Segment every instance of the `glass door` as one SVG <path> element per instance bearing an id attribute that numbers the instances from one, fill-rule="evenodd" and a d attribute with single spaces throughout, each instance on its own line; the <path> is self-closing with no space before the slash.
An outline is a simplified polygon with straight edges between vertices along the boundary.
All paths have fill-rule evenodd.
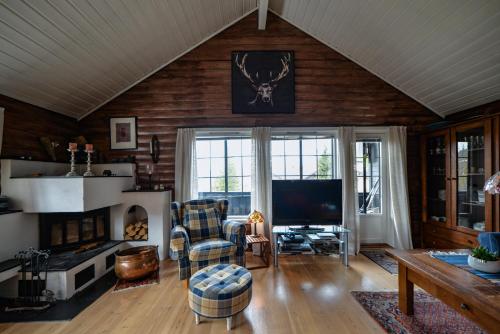
<path id="1" fill-rule="evenodd" d="M 490 197 L 485 194 L 483 187 L 487 176 L 491 174 L 491 124 L 488 120 L 460 126 L 455 128 L 454 135 L 453 166 L 454 218 L 454 222 L 458 229 L 462 229 L 481 232 L 486 230 L 491 222 L 491 208 Z"/>
<path id="2" fill-rule="evenodd" d="M 425 153 L 427 162 L 426 165 L 425 191 L 426 197 L 426 221 L 444 226 L 450 224 L 450 190 L 449 177 L 450 173 L 449 158 L 449 130 L 444 130 L 427 136 L 425 145 L 426 149 Z"/>

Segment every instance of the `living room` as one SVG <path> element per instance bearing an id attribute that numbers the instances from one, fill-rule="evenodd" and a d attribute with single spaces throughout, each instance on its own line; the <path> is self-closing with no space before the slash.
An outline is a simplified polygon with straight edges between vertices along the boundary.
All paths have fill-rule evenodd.
<path id="1" fill-rule="evenodd" d="M 0 2 L 0 155 L 1 159 L 0 236 L 0 333 L 199 333 L 317 333 L 335 330 L 344 333 L 499 333 L 500 324 L 500 101 L 498 67 L 500 60 L 499 2 L 398 2 L 258 0 L 211 1 L 8 1 Z"/>

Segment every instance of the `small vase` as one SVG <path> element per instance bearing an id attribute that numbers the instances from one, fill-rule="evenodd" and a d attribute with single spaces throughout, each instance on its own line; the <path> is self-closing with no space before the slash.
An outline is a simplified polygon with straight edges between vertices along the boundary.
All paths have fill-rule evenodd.
<path id="1" fill-rule="evenodd" d="M 495 274 L 500 272 L 500 260 L 492 261 L 486 261 L 478 259 L 470 255 L 468 257 L 468 265 L 473 268 L 479 271 Z"/>

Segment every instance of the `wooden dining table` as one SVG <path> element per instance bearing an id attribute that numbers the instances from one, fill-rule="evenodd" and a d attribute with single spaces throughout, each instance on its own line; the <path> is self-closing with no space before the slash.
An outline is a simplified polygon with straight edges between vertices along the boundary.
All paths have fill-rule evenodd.
<path id="1" fill-rule="evenodd" d="M 437 259 L 430 256 L 426 250 L 403 250 L 387 249 L 386 253 L 398 261 L 398 271 L 399 307 L 405 315 L 412 315 L 414 302 L 414 285 L 416 285 L 477 324 L 490 333 L 500 333 L 500 285 L 494 283 L 462 269 Z"/>

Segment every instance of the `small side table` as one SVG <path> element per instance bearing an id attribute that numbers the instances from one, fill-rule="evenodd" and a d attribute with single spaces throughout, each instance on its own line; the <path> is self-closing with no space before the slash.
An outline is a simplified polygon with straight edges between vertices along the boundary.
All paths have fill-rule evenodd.
<path id="1" fill-rule="evenodd" d="M 268 239 L 263 235 L 254 236 L 250 235 L 246 235 L 246 240 L 247 244 L 251 249 L 253 244 L 259 244 L 260 246 L 260 256 L 264 265 L 259 266 L 255 266 L 248 268 L 247 266 L 247 269 L 253 269 L 264 268 L 269 266 L 269 259 L 271 252 L 271 248 L 269 239 Z"/>

